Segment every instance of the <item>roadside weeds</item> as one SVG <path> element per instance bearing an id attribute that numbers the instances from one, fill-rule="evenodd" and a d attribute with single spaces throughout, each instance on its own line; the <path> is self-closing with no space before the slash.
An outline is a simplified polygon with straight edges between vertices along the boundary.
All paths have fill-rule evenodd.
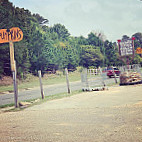
<path id="1" fill-rule="evenodd" d="M 35 105 L 39 105 L 45 102 L 57 99 L 61 99 L 65 97 L 68 97 L 82 93 L 82 90 L 77 90 L 70 93 L 71 94 L 66 93 L 54 94 L 56 95 L 44 96 L 46 97 L 42 100 L 41 98 L 38 98 L 30 100 L 22 101 L 22 103 L 21 102 L 17 103 L 19 104 L 19 106 L 20 107 L 16 108 L 14 107 L 14 103 L 5 105 L 1 105 L 0 108 L 0 113 L 7 112 L 12 112 L 24 110 L 25 108 L 34 106 Z M 23 104 L 25 105 L 20 105 L 20 104 L 24 103 Z"/>

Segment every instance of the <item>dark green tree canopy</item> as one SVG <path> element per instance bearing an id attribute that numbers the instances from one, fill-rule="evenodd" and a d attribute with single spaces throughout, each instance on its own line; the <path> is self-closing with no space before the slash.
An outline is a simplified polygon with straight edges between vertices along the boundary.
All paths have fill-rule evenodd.
<path id="1" fill-rule="evenodd" d="M 64 25 L 59 24 L 55 24 L 54 26 L 50 28 L 51 34 L 53 32 L 57 33 L 58 37 L 58 39 L 63 40 L 67 40 L 70 35 L 70 34 L 67 29 L 66 29 Z"/>
<path id="2" fill-rule="evenodd" d="M 117 44 L 103 39 L 101 33 L 97 34 L 90 32 L 87 38 L 82 36 L 78 37 L 72 37 L 69 32 L 67 28 L 62 24 L 58 23 L 51 27 L 47 25 L 50 21 L 48 19 L 43 17 L 38 13 L 32 14 L 29 10 L 13 6 L 13 4 L 7 0 L 0 0 L 0 29 L 9 29 L 13 27 L 18 27 L 23 30 L 24 37 L 22 41 L 14 43 L 15 51 L 15 57 L 17 66 L 18 76 L 23 77 L 28 71 L 36 75 L 39 68 L 43 72 L 50 70 L 55 73 L 58 69 L 62 70 L 66 67 L 70 69 L 75 70 L 77 66 L 83 66 L 89 68 L 90 65 L 96 67 L 101 66 L 116 65 L 120 65 L 123 63 L 119 59 L 118 52 L 118 48 Z M 8 43 L 3 43 L 5 44 L 0 44 L 0 75 L 11 75 L 9 56 L 9 47 Z M 135 48 L 142 47 L 142 33 L 139 32 L 132 35 L 135 37 Z M 140 55 L 136 55 L 135 59 L 134 59 L 133 63 L 138 63 L 142 64 L 142 61 Z M 121 39 L 125 39 L 129 38 L 126 34 Z"/>
<path id="3" fill-rule="evenodd" d="M 48 23 L 49 22 L 48 19 L 43 18 L 43 17 L 38 14 L 32 14 L 34 15 L 32 16 L 36 18 L 39 25 L 43 25 Z"/>

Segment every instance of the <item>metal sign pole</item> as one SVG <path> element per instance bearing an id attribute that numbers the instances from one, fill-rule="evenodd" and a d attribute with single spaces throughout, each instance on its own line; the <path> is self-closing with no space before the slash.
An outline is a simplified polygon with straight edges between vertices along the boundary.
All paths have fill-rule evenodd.
<path id="1" fill-rule="evenodd" d="M 14 59 L 14 46 L 12 41 L 9 42 L 10 52 L 10 57 L 11 69 L 13 76 L 13 80 L 14 94 L 15 107 L 17 108 L 18 106 L 18 91 L 17 87 L 16 74 L 17 74 L 16 69 L 16 63 Z"/>
<path id="2" fill-rule="evenodd" d="M 18 106 L 18 90 L 16 77 L 17 73 L 16 70 L 11 72 L 13 73 L 13 80 L 14 92 L 14 96 L 15 104 L 15 108 L 19 107 Z M 16 61 L 15 63 L 15 69 L 16 67 Z"/>

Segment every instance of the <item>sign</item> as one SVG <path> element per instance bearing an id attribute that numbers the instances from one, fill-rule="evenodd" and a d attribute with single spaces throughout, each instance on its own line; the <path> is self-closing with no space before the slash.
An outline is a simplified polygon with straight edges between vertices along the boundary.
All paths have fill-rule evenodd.
<path id="1" fill-rule="evenodd" d="M 16 63 L 14 59 L 14 47 L 13 42 L 21 41 L 23 38 L 23 33 L 21 29 L 17 27 L 14 27 L 9 30 L 5 29 L 1 29 L 0 32 L 0 43 L 9 43 L 10 51 L 10 57 L 11 69 L 13 76 L 14 93 L 15 105 L 15 107 L 18 107 L 18 91 L 16 79 L 16 73 L 17 75 L 16 68 Z"/>
<path id="2" fill-rule="evenodd" d="M 119 40 L 118 39 L 119 52 L 120 58 L 123 62 L 124 60 L 124 63 L 126 63 L 129 70 L 129 66 L 130 62 L 134 59 L 135 54 L 133 53 L 135 53 L 134 50 L 134 43 L 135 37 L 130 38 L 132 39 L 121 40 L 123 41 Z"/>
<path id="3" fill-rule="evenodd" d="M 17 27 L 14 27 L 9 30 L 5 29 L 1 29 L 0 32 L 0 43 L 6 43 L 10 41 L 14 42 L 21 41 L 23 38 L 23 33 L 21 29 Z"/>
<path id="4" fill-rule="evenodd" d="M 118 39 L 119 50 L 119 54 L 121 57 L 125 56 L 129 56 L 134 55 L 134 49 L 133 42 L 134 38 L 130 39 L 128 39 L 123 41 L 119 40 Z"/>
<path id="5" fill-rule="evenodd" d="M 142 48 L 140 47 L 139 46 L 136 50 L 137 55 L 138 54 L 142 54 Z"/>

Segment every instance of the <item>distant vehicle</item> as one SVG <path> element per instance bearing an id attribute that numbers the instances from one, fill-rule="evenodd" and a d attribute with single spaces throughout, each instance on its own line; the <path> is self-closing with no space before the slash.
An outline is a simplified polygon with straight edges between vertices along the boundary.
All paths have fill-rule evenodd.
<path id="1" fill-rule="evenodd" d="M 109 78 L 114 77 L 114 73 L 117 77 L 118 76 L 120 75 L 120 72 L 118 68 L 116 67 L 108 67 L 107 70 L 107 75 Z"/>

